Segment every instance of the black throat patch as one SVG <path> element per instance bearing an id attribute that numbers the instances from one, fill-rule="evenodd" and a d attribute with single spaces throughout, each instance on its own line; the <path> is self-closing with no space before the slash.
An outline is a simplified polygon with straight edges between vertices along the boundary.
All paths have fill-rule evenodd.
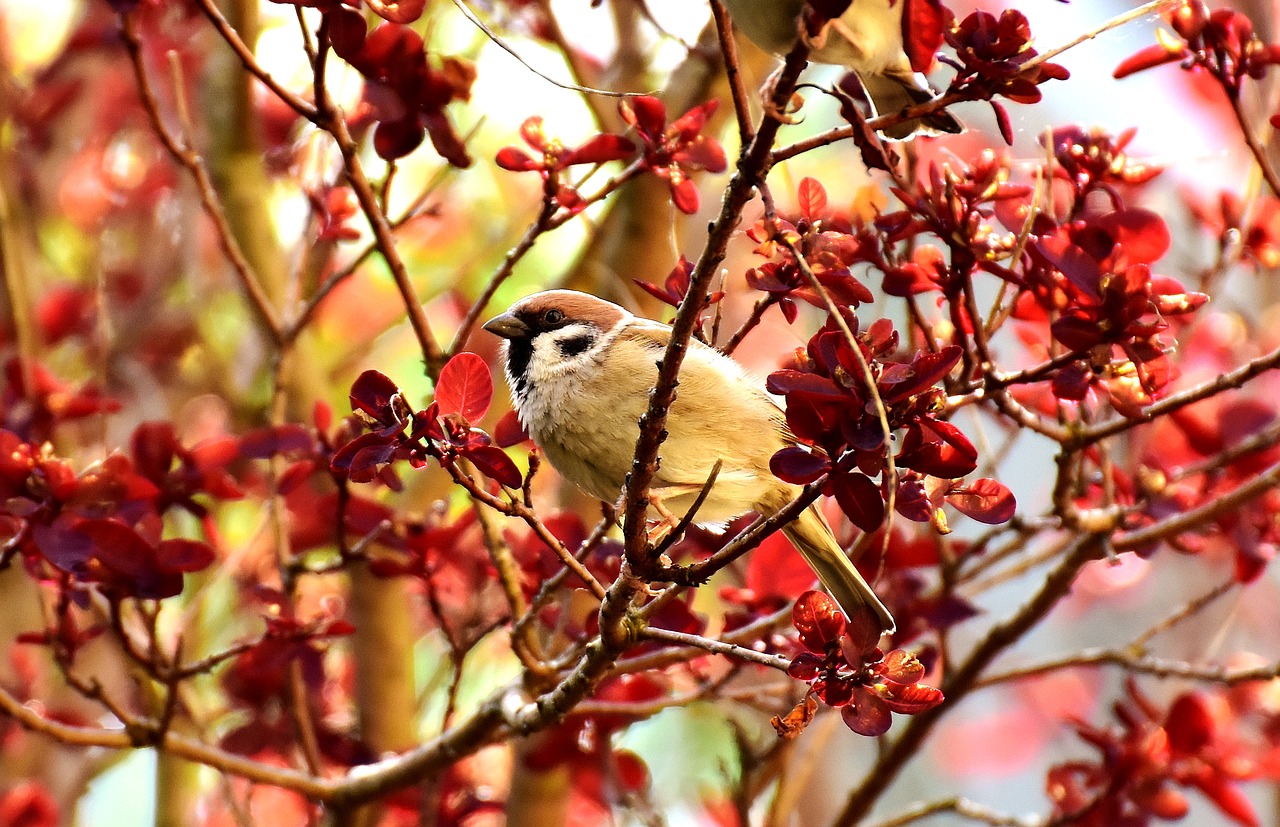
<path id="1" fill-rule="evenodd" d="M 523 399 L 529 390 L 530 384 L 528 373 L 529 366 L 533 353 L 533 344 L 530 338 L 515 338 L 508 341 L 507 362 L 508 375 L 513 383 L 512 392 L 518 398 Z"/>

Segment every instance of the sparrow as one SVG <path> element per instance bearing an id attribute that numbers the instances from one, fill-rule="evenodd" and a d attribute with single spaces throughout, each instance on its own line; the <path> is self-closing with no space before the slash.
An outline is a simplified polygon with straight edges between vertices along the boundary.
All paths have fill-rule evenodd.
<path id="1" fill-rule="evenodd" d="M 909 106 L 931 100 L 935 93 L 922 75 L 913 71 L 904 48 L 901 20 L 906 0 L 854 0 L 842 15 L 829 23 L 823 33 L 813 40 L 810 61 L 844 66 L 857 74 L 871 104 L 874 116 L 895 113 Z M 797 22 L 806 0 L 722 0 L 738 28 L 762 49 L 781 55 L 789 51 L 797 37 Z M 907 121 L 883 130 L 882 134 L 890 140 L 904 140 L 913 136 L 964 132 L 964 126 L 950 113 L 940 110 L 923 118 Z"/>
<path id="2" fill-rule="evenodd" d="M 550 464 L 565 478 L 600 500 L 614 502 L 619 498 L 631 465 L 641 419 L 672 331 L 668 325 L 636 317 L 622 307 L 586 293 L 552 289 L 526 297 L 482 326 L 502 339 L 505 373 L 517 416 Z M 778 405 L 734 360 L 700 341 L 691 340 L 680 370 L 678 394 L 669 411 L 659 467 L 649 493 L 667 519 L 684 517 L 707 484 L 718 459 L 721 467 L 694 520 L 700 524 L 718 524 L 752 511 L 769 517 L 798 496 L 799 487 L 780 480 L 770 472 L 770 459 L 775 452 L 796 442 Z M 886 633 L 895 630 L 892 616 L 849 560 L 820 511 L 813 505 L 781 529 L 847 615 L 871 609 Z"/>

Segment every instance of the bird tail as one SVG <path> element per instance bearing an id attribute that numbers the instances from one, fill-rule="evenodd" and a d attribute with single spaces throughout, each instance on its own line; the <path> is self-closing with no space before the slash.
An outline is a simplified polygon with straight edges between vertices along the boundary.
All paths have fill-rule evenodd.
<path id="1" fill-rule="evenodd" d="M 891 633 L 897 628 L 891 614 L 857 570 L 837 542 L 825 519 L 814 507 L 804 511 L 799 518 L 783 527 L 783 532 L 796 548 L 846 615 L 850 616 L 866 607 L 870 608 L 876 615 L 884 632 Z"/>
<path id="2" fill-rule="evenodd" d="M 910 106 L 931 100 L 934 94 L 920 74 L 908 73 L 860 74 L 859 78 L 876 114 L 885 115 L 896 113 Z M 922 118 L 911 120 L 885 129 L 882 133 L 888 139 L 898 141 L 907 139 L 915 135 L 957 134 L 965 131 L 963 124 L 946 110 L 939 110 Z"/>

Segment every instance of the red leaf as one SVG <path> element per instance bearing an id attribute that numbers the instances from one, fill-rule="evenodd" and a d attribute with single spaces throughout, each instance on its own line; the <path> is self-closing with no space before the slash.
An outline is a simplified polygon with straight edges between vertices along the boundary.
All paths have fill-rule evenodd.
<path id="1" fill-rule="evenodd" d="M 505 170 L 518 172 L 538 170 L 542 169 L 542 163 L 517 147 L 508 146 L 499 150 L 495 157 L 495 162 L 497 166 Z"/>
<path id="2" fill-rule="evenodd" d="M 377 433 L 366 433 L 357 437 L 337 451 L 331 461 L 330 466 L 331 470 L 338 473 L 349 472 L 355 463 L 355 457 L 369 447 L 376 446 L 386 446 L 393 450 L 394 445 L 387 437 Z"/>
<path id="3" fill-rule="evenodd" d="M 770 374 L 766 383 L 767 390 L 773 394 L 784 395 L 796 392 L 802 392 L 835 399 L 844 399 L 847 395 L 830 380 L 817 374 L 788 369 L 783 369 Z"/>
<path id="4" fill-rule="evenodd" d="M 160 565 L 169 571 L 184 572 L 195 572 L 203 570 L 213 563 L 216 558 L 215 552 L 207 543 L 179 538 L 161 541 L 157 546 L 156 553 Z"/>
<path id="5" fill-rule="evenodd" d="M 1196 755 L 1213 741 L 1216 727 L 1212 712 L 1206 698 L 1199 693 L 1189 692 L 1178 697 L 1170 707 L 1165 724 L 1171 750 L 1177 755 L 1191 757 Z"/>
<path id="6" fill-rule="evenodd" d="M 367 24 L 362 14 L 354 9 L 344 5 L 340 5 L 324 13 L 329 25 L 330 42 L 335 53 L 348 62 L 359 53 L 364 44 L 367 33 Z"/>
<path id="7" fill-rule="evenodd" d="M 890 708 L 882 699 L 868 691 L 863 690 L 857 693 L 854 702 L 841 708 L 841 716 L 848 727 L 857 734 L 869 737 L 876 737 L 888 731 L 892 722 Z"/>
<path id="8" fill-rule="evenodd" d="M 828 196 L 821 183 L 812 177 L 804 177 L 798 185 L 798 198 L 801 215 L 811 223 L 815 223 L 826 216 L 828 208 Z"/>
<path id="9" fill-rule="evenodd" d="M 924 677 L 926 671 L 924 666 L 915 655 L 903 650 L 893 650 L 886 655 L 882 663 L 877 669 L 878 673 L 888 680 L 898 684 L 907 685 L 915 684 Z"/>
<path id="10" fill-rule="evenodd" d="M 625 750 L 616 750 L 614 754 L 614 767 L 620 787 L 624 791 L 633 795 L 642 792 L 648 788 L 650 780 L 650 775 L 646 764 L 639 756 L 632 752 Z"/>
<path id="11" fill-rule="evenodd" d="M 973 519 L 986 524 L 995 525 L 1006 522 L 1013 517 L 1016 510 L 1016 499 L 1008 488 L 996 480 L 988 478 L 982 478 L 971 483 L 958 492 L 950 493 L 946 496 L 947 501 L 961 512 Z"/>
<path id="12" fill-rule="evenodd" d="M 385 160 L 394 160 L 408 155 L 420 146 L 425 136 L 425 130 L 417 114 L 399 120 L 379 122 L 374 130 L 373 143 L 376 154 Z"/>
<path id="13" fill-rule="evenodd" d="M 636 145 L 624 137 L 608 133 L 597 135 L 580 146 L 566 153 L 560 158 L 560 166 L 589 163 L 596 164 L 627 159 L 636 152 Z"/>
<path id="14" fill-rule="evenodd" d="M 19 780 L 0 797 L 0 823 L 9 827 L 54 827 L 61 823 L 60 812 L 56 799 L 45 789 L 35 782 L 27 780 Z"/>
<path id="15" fill-rule="evenodd" d="M 885 512 L 884 503 L 879 487 L 865 475 L 856 472 L 839 474 L 830 478 L 836 500 L 853 524 L 864 531 L 870 532 L 879 528 L 884 519 Z"/>
<path id="16" fill-rule="evenodd" d="M 817 479 L 830 468 L 830 460 L 825 456 L 797 446 L 788 446 L 775 453 L 770 460 L 770 470 L 774 475 L 787 482 L 799 485 L 807 484 Z"/>
<path id="17" fill-rule="evenodd" d="M 802 644 L 813 653 L 825 654 L 830 645 L 837 644 L 840 636 L 844 631 L 846 623 L 845 617 L 833 599 L 823 592 L 810 590 L 800 596 L 793 607 L 792 622 L 798 633 Z"/>
<path id="18" fill-rule="evenodd" d="M 933 67 L 937 53 L 944 41 L 944 26 L 946 22 L 946 13 L 938 0 L 898 0 L 904 4 L 901 22 L 903 44 L 914 72 L 928 74 Z"/>
<path id="19" fill-rule="evenodd" d="M 908 371 L 904 372 L 895 382 L 889 382 L 882 378 L 880 382 L 883 399 L 886 404 L 913 396 L 931 387 L 946 376 L 959 361 L 963 351 L 959 346 L 950 345 L 936 352 L 920 352 L 913 358 Z"/>
<path id="20" fill-rule="evenodd" d="M 746 567 L 745 584 L 757 597 L 792 600 L 813 587 L 816 579 L 814 574 L 794 547 L 780 532 L 767 537 L 750 556 Z"/>
<path id="21" fill-rule="evenodd" d="M 812 652 L 801 652 L 796 656 L 788 667 L 787 672 L 789 676 L 795 679 L 807 682 L 816 679 L 821 673 L 822 659 Z"/>
<path id="22" fill-rule="evenodd" d="M 918 684 L 909 686 L 893 687 L 892 696 L 884 699 L 886 704 L 892 711 L 904 714 L 915 714 L 937 706 L 946 699 L 940 689 Z"/>
<path id="23" fill-rule="evenodd" d="M 523 476 L 513 460 L 500 448 L 490 445 L 469 448 L 464 454 L 482 473 L 509 488 L 520 488 L 523 482 Z"/>
<path id="24" fill-rule="evenodd" d="M 1225 815 L 1244 827 L 1260 827 L 1261 822 L 1251 801 L 1239 788 L 1218 774 L 1206 774 L 1197 778 L 1196 785 Z"/>
<path id="25" fill-rule="evenodd" d="M 494 427 L 493 436 L 495 444 L 502 448 L 508 448 L 527 441 L 531 438 L 513 409 L 504 414 Z"/>
<path id="26" fill-rule="evenodd" d="M 1007 145 L 1012 146 L 1013 142 L 1013 130 L 1010 118 L 1006 109 L 1002 104 L 993 100 L 990 104 L 993 110 L 1001 137 L 1005 141 Z"/>
<path id="27" fill-rule="evenodd" d="M 401 392 L 398 386 L 384 374 L 374 370 L 366 370 L 353 383 L 349 396 L 353 410 L 359 410 L 381 421 L 391 422 L 391 398 Z"/>
<path id="28" fill-rule="evenodd" d="M 700 204 L 700 197 L 696 186 L 691 179 L 683 178 L 678 181 L 672 179 L 670 186 L 673 204 L 683 213 L 690 215 L 694 214 L 698 211 Z"/>
<path id="29" fill-rule="evenodd" d="M 1140 71 L 1157 66 L 1181 60 L 1187 53 L 1185 49 L 1173 50 L 1159 44 L 1154 44 L 1140 50 L 1121 62 L 1113 72 L 1113 78 L 1120 79 Z"/>
<path id="30" fill-rule="evenodd" d="M 1171 244 L 1171 236 L 1167 224 L 1161 216 L 1149 210 L 1141 209 L 1124 209 L 1108 213 L 1095 219 L 1093 224 L 1107 232 L 1124 252 L 1127 262 L 1131 264 L 1152 264 L 1167 252 Z"/>
<path id="31" fill-rule="evenodd" d="M 468 422 L 478 422 L 487 412 L 492 401 L 494 387 L 491 372 L 483 358 L 474 353 L 461 352 L 442 367 L 436 387 L 435 398 L 442 415 L 451 413 L 459 415 Z"/>

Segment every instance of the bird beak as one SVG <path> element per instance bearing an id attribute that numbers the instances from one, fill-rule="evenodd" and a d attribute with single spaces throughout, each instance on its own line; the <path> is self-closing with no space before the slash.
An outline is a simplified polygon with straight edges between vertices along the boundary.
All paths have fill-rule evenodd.
<path id="1" fill-rule="evenodd" d="M 527 324 L 511 313 L 507 312 L 495 317 L 484 324 L 482 328 L 502 338 L 509 339 L 527 337 L 530 332 L 530 328 Z"/>

